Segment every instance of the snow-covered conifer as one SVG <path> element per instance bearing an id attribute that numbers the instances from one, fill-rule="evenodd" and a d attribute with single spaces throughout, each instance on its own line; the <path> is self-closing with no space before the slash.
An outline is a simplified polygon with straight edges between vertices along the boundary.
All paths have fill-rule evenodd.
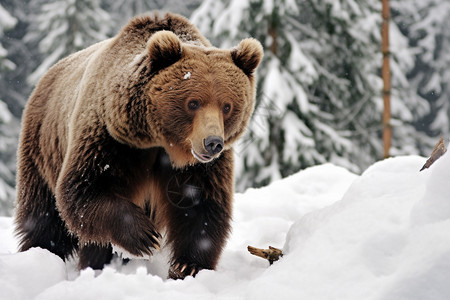
<path id="1" fill-rule="evenodd" d="M 392 13 L 394 22 L 407 39 L 407 46 L 414 55 L 412 64 L 407 73 L 406 78 L 411 84 L 411 90 L 419 97 L 426 99 L 430 106 L 428 113 L 416 122 L 416 126 L 424 130 L 428 136 L 432 136 L 434 144 L 437 136 L 441 133 L 448 138 L 450 131 L 450 123 L 449 118 L 450 110 L 449 101 L 450 87 L 449 83 L 450 73 L 450 54 L 449 50 L 450 44 L 450 2 L 446 0 L 432 0 L 428 1 L 414 0 L 391 0 Z"/>
<path id="2" fill-rule="evenodd" d="M 0 215 L 7 215 L 11 214 L 14 200 L 14 174 L 12 171 L 14 168 L 14 157 L 16 149 L 16 131 L 11 128 L 11 125 L 13 121 L 13 116 L 5 102 L 0 99 Z M 1 86 L 6 86 L 8 72 L 15 68 L 15 64 L 7 58 L 8 53 L 7 51 L 0 42 L 0 81 Z M 16 25 L 17 21 L 1 4 L 0 6 L 0 38 L 2 38 L 6 30 L 10 29 Z M 17 123 L 13 124 L 17 127 Z"/>
<path id="3" fill-rule="evenodd" d="M 28 78 L 31 84 L 36 84 L 42 75 L 54 64 L 60 59 L 70 54 L 97 42 L 107 38 L 112 26 L 110 15 L 100 7 L 100 0 L 56 0 L 52 2 L 42 3 L 42 0 L 31 0 L 42 4 L 38 5 L 40 9 L 36 16 L 32 16 L 28 32 L 25 38 L 26 42 L 31 45 L 36 44 L 43 59 L 39 65 Z"/>

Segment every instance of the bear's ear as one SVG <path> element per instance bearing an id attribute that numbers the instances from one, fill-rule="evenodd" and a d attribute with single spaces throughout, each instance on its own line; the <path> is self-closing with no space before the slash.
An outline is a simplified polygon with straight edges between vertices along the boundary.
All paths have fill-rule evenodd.
<path id="1" fill-rule="evenodd" d="M 151 36 L 147 43 L 147 48 L 150 60 L 151 60 L 151 68 L 152 72 L 156 72 L 171 65 L 176 62 L 181 58 L 182 50 L 181 42 L 177 36 L 173 32 L 169 31 L 158 31 Z"/>
<path id="2" fill-rule="evenodd" d="M 251 76 L 261 61 L 263 56 L 263 49 L 259 41 L 252 38 L 248 38 L 241 41 L 238 46 L 237 46 L 231 50 L 231 55 L 234 62 L 240 69 L 242 69 L 247 76 Z"/>

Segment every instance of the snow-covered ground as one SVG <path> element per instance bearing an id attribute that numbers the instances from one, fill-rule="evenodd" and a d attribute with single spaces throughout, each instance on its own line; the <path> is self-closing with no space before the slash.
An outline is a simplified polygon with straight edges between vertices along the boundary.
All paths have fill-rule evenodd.
<path id="1" fill-rule="evenodd" d="M 261 189 L 252 189 L 236 195 L 233 232 L 216 271 L 201 271 L 196 278 L 189 277 L 182 281 L 166 280 L 166 257 L 162 253 L 148 261 L 136 260 L 123 266 L 116 261 L 99 273 L 90 269 L 77 273 L 72 262 L 65 264 L 57 257 L 44 249 L 32 249 L 23 253 L 17 253 L 11 218 L 0 217 L 0 299 L 250 299 L 413 299 L 450 299 L 450 187 L 450 154 L 447 153 L 429 169 L 418 173 L 426 159 L 414 156 L 392 158 L 373 165 L 360 176 L 352 174 L 342 168 L 329 164 L 313 167 Z M 270 267 L 267 261 L 251 255 L 247 251 L 247 245 L 265 248 L 270 245 L 283 249 L 285 256 Z"/>

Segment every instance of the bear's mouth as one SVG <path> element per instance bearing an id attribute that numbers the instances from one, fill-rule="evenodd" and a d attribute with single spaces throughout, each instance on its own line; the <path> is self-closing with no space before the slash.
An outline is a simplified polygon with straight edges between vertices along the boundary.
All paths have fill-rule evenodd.
<path id="1" fill-rule="evenodd" d="M 206 163 L 211 161 L 215 158 L 214 157 L 206 154 L 201 154 L 197 153 L 194 149 L 191 149 L 191 152 L 195 159 L 196 159 L 202 163 Z"/>

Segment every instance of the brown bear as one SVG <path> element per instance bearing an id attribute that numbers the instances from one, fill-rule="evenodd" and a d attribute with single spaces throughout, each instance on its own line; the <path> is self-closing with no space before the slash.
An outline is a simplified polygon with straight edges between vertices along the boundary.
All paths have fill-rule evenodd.
<path id="1" fill-rule="evenodd" d="M 215 49 L 186 18 L 169 13 L 164 16 L 150 15 L 134 18 L 114 37 L 71 55 L 54 65 L 40 81 L 31 96 L 24 111 L 18 157 L 16 223 L 21 252 L 33 247 L 44 247 L 64 259 L 76 253 L 79 257 L 79 268 L 101 268 L 112 259 L 112 243 L 136 256 L 152 254 L 160 245 L 161 232 L 165 232 L 171 255 L 169 274 L 170 278 L 183 278 L 204 269 L 214 269 L 230 231 L 233 191 L 233 144 L 244 131 L 254 108 L 255 88 L 255 71 L 264 54 L 259 42 L 251 38 L 242 40 L 237 46 L 229 50 Z"/>

